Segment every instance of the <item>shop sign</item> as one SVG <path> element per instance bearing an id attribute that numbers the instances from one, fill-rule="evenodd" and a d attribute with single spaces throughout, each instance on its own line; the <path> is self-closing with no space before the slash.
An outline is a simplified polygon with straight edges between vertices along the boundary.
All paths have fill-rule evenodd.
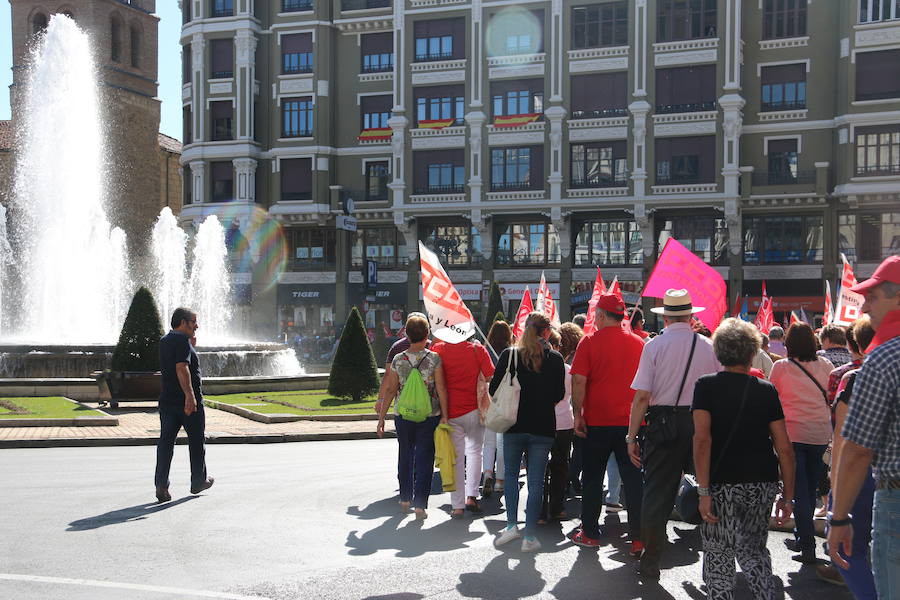
<path id="1" fill-rule="evenodd" d="M 333 304 L 335 300 L 335 290 L 333 285 L 286 284 L 282 284 L 278 286 L 278 296 L 280 304 L 302 304 L 306 303 L 327 304 Z"/>
<path id="2" fill-rule="evenodd" d="M 529 283 L 497 283 L 501 294 L 501 298 L 505 301 L 517 301 L 521 300 L 526 284 L 530 289 L 531 297 L 536 298 L 539 285 L 539 282 Z M 551 291 L 553 297 L 558 299 L 560 296 L 560 287 L 558 283 L 546 283 Z"/>

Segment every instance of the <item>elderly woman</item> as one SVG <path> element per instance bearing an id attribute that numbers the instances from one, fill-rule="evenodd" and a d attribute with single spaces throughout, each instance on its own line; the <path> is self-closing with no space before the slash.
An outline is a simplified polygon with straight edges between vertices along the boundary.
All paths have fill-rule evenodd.
<path id="1" fill-rule="evenodd" d="M 770 556 L 766 546 L 770 510 L 779 488 L 784 489 L 777 502 L 778 520 L 782 522 L 790 516 L 794 487 L 794 457 L 777 391 L 771 384 L 749 375 L 750 366 L 760 347 L 760 336 L 755 327 L 739 319 L 729 318 L 719 325 L 713 337 L 714 351 L 725 371 L 699 378 L 696 382 L 692 407 L 695 430 L 693 445 L 697 479 L 700 496 L 701 532 L 703 543 L 703 577 L 711 599 L 731 599 L 733 594 L 736 558 L 747 580 L 754 598 L 770 599 L 775 597 Z"/>
<path id="2" fill-rule="evenodd" d="M 426 348 L 429 332 L 429 323 L 423 316 L 412 315 L 406 321 L 405 328 L 410 344 L 409 348 L 394 357 L 390 369 L 386 374 L 387 381 L 384 387 L 385 400 L 379 408 L 377 431 L 379 437 L 383 436 L 386 412 L 405 384 L 414 367 L 418 369 L 429 393 L 432 410 L 430 416 L 420 423 L 402 419 L 395 406 L 394 421 L 399 446 L 398 473 L 401 510 L 408 511 L 412 503 L 417 519 L 426 519 L 426 510 L 431 488 L 435 455 L 434 432 L 439 423 L 446 423 L 448 413 L 446 388 L 440 356 Z"/>
<path id="3" fill-rule="evenodd" d="M 827 359 L 816 354 L 816 339 L 812 329 L 807 323 L 793 323 L 789 328 L 785 340 L 787 358 L 776 361 L 770 374 L 770 380 L 777 390 L 782 403 L 788 434 L 793 445 L 796 464 L 796 495 L 794 508 L 795 536 L 800 552 L 794 559 L 806 564 L 816 564 L 815 543 L 815 533 L 813 519 L 817 497 L 817 488 L 825 467 L 822 458 L 832 438 L 832 424 L 826 389 L 833 366 Z"/>

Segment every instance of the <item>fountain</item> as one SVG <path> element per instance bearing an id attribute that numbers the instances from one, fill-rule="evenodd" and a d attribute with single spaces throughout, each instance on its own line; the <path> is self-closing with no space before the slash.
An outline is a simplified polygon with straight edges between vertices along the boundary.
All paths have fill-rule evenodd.
<path id="1" fill-rule="evenodd" d="M 98 87 L 89 38 L 68 16 L 55 15 L 31 51 L 29 72 L 22 98 L 9 237 L 7 233 L 5 209 L 0 215 L 0 377 L 84 377 L 107 367 L 137 282 L 132 280 L 124 231 L 111 225 L 107 215 L 106 162 Z M 153 265 L 147 287 L 154 293 L 165 326 L 176 305 L 194 306 L 201 318 L 200 347 L 201 364 L 206 376 L 254 376 L 297 375 L 303 372 L 291 351 L 282 345 L 231 340 L 228 334 L 232 298 L 224 231 L 216 216 L 210 216 L 198 227 L 193 246 L 191 268 L 187 268 L 189 240 L 169 208 L 164 208 L 152 232 L 151 253 Z"/>

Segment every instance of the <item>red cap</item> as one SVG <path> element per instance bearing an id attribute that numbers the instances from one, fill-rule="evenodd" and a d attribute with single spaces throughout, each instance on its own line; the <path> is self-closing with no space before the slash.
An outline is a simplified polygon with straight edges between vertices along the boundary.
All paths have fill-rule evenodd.
<path id="1" fill-rule="evenodd" d="M 600 294 L 597 304 L 597 308 L 611 313 L 624 315 L 625 311 L 625 303 L 614 294 Z"/>
<path id="2" fill-rule="evenodd" d="M 900 256 L 895 255 L 887 258 L 878 267 L 870 278 L 850 288 L 850 291 L 862 294 L 873 287 L 885 282 L 900 284 Z"/>

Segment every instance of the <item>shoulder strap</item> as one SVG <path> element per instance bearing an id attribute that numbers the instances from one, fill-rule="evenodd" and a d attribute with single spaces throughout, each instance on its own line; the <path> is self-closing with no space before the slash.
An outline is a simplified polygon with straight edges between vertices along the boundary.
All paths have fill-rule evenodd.
<path id="1" fill-rule="evenodd" d="M 681 382 L 676 400 L 675 406 L 677 407 L 680 401 L 680 399 L 686 380 L 691 364 L 697 341 L 698 334 L 694 332 L 690 351 Z"/>
<path id="2" fill-rule="evenodd" d="M 740 424 L 740 420 L 745 407 L 751 384 L 756 380 L 756 376 L 748 375 L 749 378 L 745 387 L 738 413 L 735 420 L 728 437 L 721 449 L 716 464 L 710 472 L 709 479 L 710 484 L 721 463 L 726 451 L 730 444 Z"/>
<path id="3" fill-rule="evenodd" d="M 788 359 L 795 365 L 813 382 L 823 395 L 827 404 L 828 401 L 828 396 L 826 391 L 816 379 L 797 361 L 793 358 Z"/>
<path id="4" fill-rule="evenodd" d="M 423 356 L 416 364 L 413 368 L 414 368 L 418 370 L 419 367 L 426 358 L 428 358 L 429 354 L 427 351 Z"/>

